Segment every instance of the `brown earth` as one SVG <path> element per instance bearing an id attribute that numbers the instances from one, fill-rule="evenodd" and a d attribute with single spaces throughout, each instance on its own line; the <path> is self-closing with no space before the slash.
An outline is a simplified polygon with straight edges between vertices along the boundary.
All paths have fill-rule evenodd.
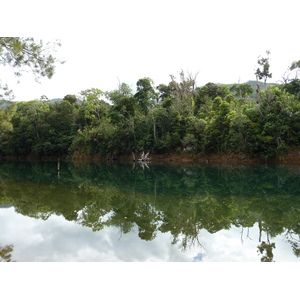
<path id="1" fill-rule="evenodd" d="M 267 161 L 262 159 L 253 157 L 243 154 L 217 154 L 205 156 L 200 154 L 182 154 L 180 155 L 176 154 L 172 154 L 161 156 L 151 156 L 151 161 L 167 161 L 183 163 L 186 162 L 194 162 L 208 164 L 236 165 L 243 164 L 247 165 L 248 164 L 253 164 L 266 163 L 282 165 L 300 165 L 300 149 L 291 149 L 285 156 Z"/>
<path id="2" fill-rule="evenodd" d="M 149 157 L 151 162 L 168 162 L 173 164 L 180 163 L 193 163 L 210 164 L 233 165 L 245 164 L 246 165 L 251 164 L 266 163 L 266 161 L 256 158 L 251 157 L 244 154 L 222 154 L 208 155 L 183 153 L 181 154 L 170 153 L 168 154 L 158 155 L 150 154 Z M 61 161 L 90 162 L 113 161 L 131 162 L 133 160 L 131 155 L 126 155 L 119 157 L 102 157 L 98 155 L 93 156 L 83 155 L 78 155 L 70 158 L 64 156 L 60 157 Z M 300 165 L 300 148 L 296 148 L 289 151 L 285 156 L 269 161 L 268 163 L 284 165 Z M 57 161 L 58 157 L 54 156 L 44 157 L 37 157 L 33 155 L 26 155 L 28 156 L 8 157 L 0 157 L 0 159 L 8 160 L 33 161 Z"/>
<path id="3" fill-rule="evenodd" d="M 295 149 L 290 150 L 285 156 L 278 159 L 278 163 L 281 164 L 300 164 L 300 150 L 299 148 L 295 148 Z"/>
<path id="4" fill-rule="evenodd" d="M 183 163 L 198 163 L 205 164 L 232 165 L 236 165 L 245 164 L 243 165 L 253 164 L 266 163 L 282 165 L 300 165 L 300 149 L 296 148 L 289 151 L 285 156 L 267 161 L 261 159 L 256 157 L 252 157 L 245 154 L 232 154 L 234 153 L 222 154 L 207 155 L 197 154 L 190 154 L 186 153 L 178 154 L 173 153 L 161 155 L 149 155 L 151 162 L 160 162 Z M 123 161 L 132 161 L 132 156 L 125 156 L 120 159 Z"/>

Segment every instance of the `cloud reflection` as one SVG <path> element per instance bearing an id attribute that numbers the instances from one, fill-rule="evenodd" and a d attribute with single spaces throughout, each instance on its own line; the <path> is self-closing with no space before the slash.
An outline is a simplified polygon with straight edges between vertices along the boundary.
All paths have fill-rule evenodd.
<path id="1" fill-rule="evenodd" d="M 5 244 L 9 242 L 15 244 L 15 250 L 13 254 L 13 259 L 17 261 L 30 262 L 45 262 L 70 261 L 68 262 L 82 261 L 86 262 L 93 261 L 156 261 L 191 261 L 193 254 L 187 253 L 183 253 L 175 246 L 171 244 L 171 234 L 158 234 L 156 239 L 150 242 L 142 240 L 137 236 L 138 228 L 134 227 L 130 233 L 121 235 L 118 228 L 111 227 L 107 227 L 100 231 L 94 232 L 89 228 L 80 226 L 74 222 L 66 221 L 62 216 L 52 216 L 46 221 L 38 219 L 34 219 L 15 213 L 13 208 L 4 210 L 0 210 L 0 225 L 2 229 L 1 242 Z"/>
<path id="2" fill-rule="evenodd" d="M 106 227 L 100 231 L 94 232 L 89 228 L 66 220 L 61 216 L 52 215 L 47 221 L 32 218 L 15 213 L 14 208 L 0 209 L 1 244 L 14 244 L 14 251 L 12 255 L 12 260 L 22 262 L 98 262 L 131 262 L 135 261 L 146 262 L 158 261 L 163 262 L 193 262 L 200 262 L 239 261 L 243 262 L 248 261 L 259 262 L 260 258 L 257 252 L 258 238 L 258 227 L 254 225 L 249 234 L 251 238 L 241 235 L 241 228 L 234 227 L 230 230 L 222 230 L 214 234 L 210 234 L 205 230 L 201 230 L 199 237 L 201 244 L 185 251 L 180 250 L 176 245 L 171 244 L 172 240 L 171 234 L 158 232 L 156 238 L 151 241 L 146 241 L 139 238 L 137 225 L 130 232 L 122 235 L 118 227 Z M 275 261 L 300 261 L 290 252 L 290 245 L 284 242 L 283 238 L 277 237 L 276 242 L 276 248 L 274 252 Z"/>

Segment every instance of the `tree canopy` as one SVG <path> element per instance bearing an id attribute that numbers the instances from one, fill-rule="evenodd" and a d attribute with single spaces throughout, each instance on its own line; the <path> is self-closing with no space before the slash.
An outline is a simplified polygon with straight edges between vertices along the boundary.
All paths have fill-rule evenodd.
<path id="1" fill-rule="evenodd" d="M 105 91 L 94 87 L 80 92 L 76 95 L 65 95 L 62 101 L 52 102 L 44 95 L 42 99 L 16 103 L 9 101 L 2 101 L 0 108 L 0 156 L 34 155 L 38 157 L 53 156 L 63 156 L 71 159 L 83 156 L 97 156 L 104 159 L 113 159 L 121 156 L 143 151 L 159 154 L 174 153 L 202 154 L 206 155 L 230 153 L 243 154 L 264 159 L 275 158 L 285 154 L 289 149 L 300 145 L 300 88 L 299 79 L 288 80 L 280 85 L 261 85 L 260 79 L 264 79 L 264 84 L 270 75 L 269 51 L 267 57 L 258 59 L 259 67 L 256 72 L 259 89 L 255 95 L 252 82 L 225 86 L 210 82 L 200 87 L 196 85 L 196 75 L 180 71 L 179 76 L 171 75 L 169 83 L 156 85 L 151 78 L 145 77 L 137 81 L 135 94 L 127 83 L 120 83 L 118 87 L 111 91 Z M 34 44 L 33 39 L 2 38 L 1 54 L 2 60 L 18 68 L 24 66 L 32 68 L 37 76 L 53 76 L 55 59 L 50 55 L 45 59 L 41 44 Z M 296 70 L 299 66 L 296 60 L 291 69 Z"/>
<path id="2" fill-rule="evenodd" d="M 42 77 L 51 78 L 55 71 L 56 62 L 63 62 L 52 56 L 55 49 L 60 46 L 60 42 L 56 41 L 44 44 L 42 40 L 37 41 L 33 38 L 29 37 L 28 38 L 16 37 L 0 37 L 0 65 L 4 66 L 9 65 L 12 69 L 15 76 L 20 77 L 26 72 L 31 72 L 37 81 Z M 4 92 L 0 97 L 5 99 L 12 95 L 12 91 L 10 91 L 6 83 L 5 84 L 0 82 L 0 87 Z"/>

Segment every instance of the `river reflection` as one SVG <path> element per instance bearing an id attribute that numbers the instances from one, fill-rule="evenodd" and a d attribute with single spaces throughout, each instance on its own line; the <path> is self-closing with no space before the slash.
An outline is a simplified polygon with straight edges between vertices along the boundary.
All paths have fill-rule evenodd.
<path id="1" fill-rule="evenodd" d="M 13 245 L 12 260 L 17 261 L 298 261 L 300 253 L 299 235 L 300 231 L 300 169 L 270 166 L 241 167 L 231 168 L 207 166 L 183 165 L 179 166 L 150 164 L 146 166 L 123 164 L 61 164 L 61 172 L 57 173 L 55 163 L 44 163 L 6 162 L 0 164 L 0 223 L 1 229 L 0 246 Z"/>

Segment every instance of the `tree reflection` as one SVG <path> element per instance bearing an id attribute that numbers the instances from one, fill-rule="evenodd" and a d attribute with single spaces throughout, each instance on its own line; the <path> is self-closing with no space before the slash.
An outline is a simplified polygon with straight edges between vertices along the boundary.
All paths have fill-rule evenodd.
<path id="1" fill-rule="evenodd" d="M 11 258 L 14 247 L 12 244 L 11 244 L 4 246 L 5 247 L 0 246 L 0 262 L 11 262 Z"/>
<path id="2" fill-rule="evenodd" d="M 300 234 L 295 232 L 291 230 L 289 230 L 285 233 L 285 237 L 286 239 L 291 245 L 293 252 L 296 257 L 300 257 Z"/>
<path id="3" fill-rule="evenodd" d="M 260 245 L 257 247 L 260 254 L 262 254 L 261 261 L 262 262 L 274 262 L 273 257 L 274 257 L 273 252 L 274 247 L 275 249 L 275 243 L 271 243 L 268 241 L 269 242 L 262 241 Z"/>
<path id="4" fill-rule="evenodd" d="M 172 243 L 179 245 L 182 250 L 201 244 L 199 234 L 202 229 L 215 233 L 233 226 L 249 229 L 257 223 L 259 230 L 258 253 L 262 256 L 260 261 L 274 261 L 273 250 L 276 246 L 269 239 L 284 233 L 296 257 L 300 257 L 300 175 L 297 171 L 284 168 L 264 167 L 242 168 L 227 168 L 184 166 L 136 166 L 116 164 L 84 165 L 72 165 L 62 168 L 60 182 L 53 184 L 58 174 L 47 171 L 49 178 L 43 173 L 37 180 L 36 172 L 42 168 L 34 168 L 34 172 L 22 177 L 33 178 L 31 182 L 21 182 L 21 172 L 29 172 L 27 167 L 19 171 L 7 168 L 2 174 L 10 174 L 11 178 L 1 178 L 0 203 L 13 203 L 16 211 L 25 215 L 46 220 L 53 214 L 62 215 L 66 219 L 98 231 L 107 226 L 119 227 L 121 235 L 130 232 L 136 224 L 138 228 L 138 236 L 145 241 L 153 240 L 159 232 L 170 232 L 173 237 Z M 267 241 L 262 241 L 261 236 L 264 231 L 267 235 Z M 41 170 L 45 172 L 45 167 Z"/>

